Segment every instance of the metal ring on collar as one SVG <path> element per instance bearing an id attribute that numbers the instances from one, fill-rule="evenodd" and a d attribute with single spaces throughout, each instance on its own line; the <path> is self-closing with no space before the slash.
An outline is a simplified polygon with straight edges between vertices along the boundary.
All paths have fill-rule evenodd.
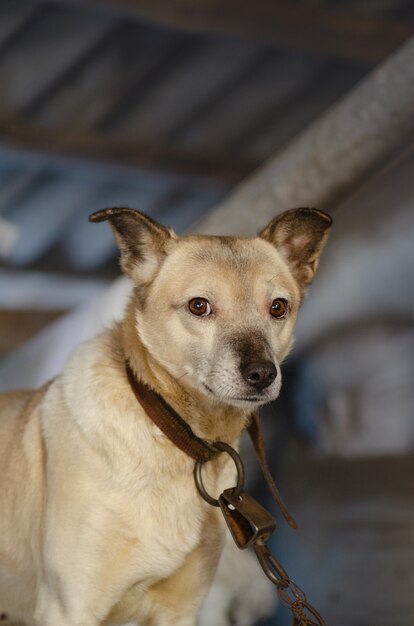
<path id="1" fill-rule="evenodd" d="M 225 442 L 218 441 L 211 444 L 217 450 L 228 453 L 231 457 L 236 467 L 237 473 L 237 483 L 234 489 L 234 496 L 238 498 L 244 489 L 245 473 L 243 463 L 237 451 Z M 220 506 L 218 499 L 213 498 L 206 490 L 203 483 L 201 474 L 203 463 L 196 462 L 194 470 L 194 478 L 197 489 L 202 498 L 211 505 L 218 507 Z"/>

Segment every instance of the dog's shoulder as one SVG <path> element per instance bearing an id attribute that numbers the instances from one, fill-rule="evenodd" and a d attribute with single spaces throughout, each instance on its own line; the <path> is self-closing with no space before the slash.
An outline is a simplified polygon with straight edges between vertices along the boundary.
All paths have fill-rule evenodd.
<path id="1" fill-rule="evenodd" d="M 49 381 L 38 389 L 21 389 L 8 392 L 0 393 L 0 423 L 8 420 L 19 421 L 23 420 L 27 421 L 32 413 L 39 405 L 53 381 Z"/>
<path id="2" fill-rule="evenodd" d="M 125 457 L 125 441 L 129 440 L 139 442 L 140 447 L 148 447 L 155 427 L 149 421 L 140 405 L 131 391 L 126 373 L 125 358 L 119 339 L 118 329 L 114 327 L 79 345 L 69 358 L 61 374 L 55 381 L 42 406 L 43 420 L 47 430 L 51 427 L 67 428 L 69 424 L 81 431 L 85 440 L 95 448 Z"/>
<path id="3" fill-rule="evenodd" d="M 76 407 L 78 399 L 86 404 L 98 405 L 103 401 L 107 405 L 112 403 L 111 396 L 116 395 L 112 399 L 115 403 L 118 398 L 118 390 L 125 390 L 128 386 L 125 367 L 125 358 L 118 337 L 117 327 L 104 331 L 95 337 L 80 344 L 70 356 L 58 380 L 58 386 L 63 390 L 68 406 Z"/>

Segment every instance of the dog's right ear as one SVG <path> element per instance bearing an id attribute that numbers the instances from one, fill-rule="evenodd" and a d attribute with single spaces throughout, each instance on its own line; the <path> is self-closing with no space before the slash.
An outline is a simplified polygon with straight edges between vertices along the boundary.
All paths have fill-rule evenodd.
<path id="1" fill-rule="evenodd" d="M 167 252 L 168 245 L 178 238 L 173 231 L 166 228 L 139 211 L 129 208 L 108 208 L 94 213 L 89 216 L 89 222 L 96 223 L 108 220 L 113 230 L 121 252 L 121 266 L 124 272 L 136 282 L 149 283 L 154 277 Z"/>

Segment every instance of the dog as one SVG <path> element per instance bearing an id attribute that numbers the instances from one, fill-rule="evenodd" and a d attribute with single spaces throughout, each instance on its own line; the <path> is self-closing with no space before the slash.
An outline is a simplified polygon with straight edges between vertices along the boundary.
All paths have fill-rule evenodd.
<path id="1" fill-rule="evenodd" d="M 135 287 L 122 322 L 79 347 L 68 360 L 62 374 L 36 391 L 17 391 L 0 394 L 0 612 L 29 626 L 105 626 L 137 622 L 142 626 L 193 626 L 216 569 L 225 531 L 221 514 L 198 495 L 193 480 L 193 460 L 176 447 L 150 419 L 131 391 L 125 369 L 126 361 L 135 377 L 162 396 L 201 438 L 211 441 L 221 440 L 237 447 L 238 436 L 248 424 L 253 410 L 277 397 L 281 386 L 280 365 L 292 346 L 294 324 L 306 287 L 312 282 L 331 224 L 331 217 L 316 209 L 293 209 L 278 216 L 254 238 L 179 236 L 141 213 L 124 207 L 99 211 L 89 218 L 94 222 L 109 220 L 120 248 L 121 266 Z M 218 495 L 224 487 L 234 485 L 234 468 L 228 456 L 221 453 L 203 466 L 203 481 L 209 493 Z"/>

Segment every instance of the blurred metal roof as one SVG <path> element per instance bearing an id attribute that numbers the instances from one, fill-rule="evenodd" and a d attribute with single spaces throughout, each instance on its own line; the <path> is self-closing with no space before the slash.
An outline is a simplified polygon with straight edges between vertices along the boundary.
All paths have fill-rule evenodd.
<path id="1" fill-rule="evenodd" d="M 115 249 L 109 229 L 97 229 L 87 223 L 88 213 L 109 205 L 131 205 L 183 232 L 213 207 L 234 185 L 301 130 L 311 120 L 353 86 L 376 62 L 386 55 L 412 31 L 413 3 L 400 0 L 330 2 L 297 0 L 205 2 L 193 3 L 183 0 L 65 1 L 1 0 L 0 13 L 0 217 L 17 227 L 19 236 L 1 265 L 5 266 L 70 273 L 104 274 L 113 264 Z"/>

